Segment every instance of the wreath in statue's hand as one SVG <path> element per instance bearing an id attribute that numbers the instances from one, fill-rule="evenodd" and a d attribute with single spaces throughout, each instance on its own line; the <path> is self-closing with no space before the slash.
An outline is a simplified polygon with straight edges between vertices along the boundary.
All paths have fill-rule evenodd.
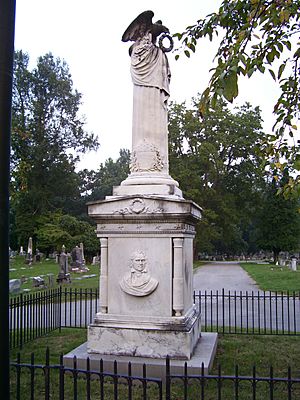
<path id="1" fill-rule="evenodd" d="M 165 33 L 159 37 L 159 46 L 162 50 L 164 52 L 169 52 L 173 49 L 174 45 L 173 39 L 172 38 L 169 34 Z M 166 47 L 163 45 L 163 41 L 166 37 L 169 41 L 169 45 L 170 46 Z"/>

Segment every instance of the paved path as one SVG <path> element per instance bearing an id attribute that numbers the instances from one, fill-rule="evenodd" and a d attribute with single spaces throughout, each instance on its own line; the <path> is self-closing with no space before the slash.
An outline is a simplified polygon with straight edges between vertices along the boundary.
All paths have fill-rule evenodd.
<path id="1" fill-rule="evenodd" d="M 232 291 L 243 292 L 247 291 L 251 293 L 253 291 L 257 292 L 259 289 L 256 283 L 239 264 L 238 262 L 212 262 L 199 268 L 194 273 L 194 290 L 209 291 L 219 291 L 224 288 L 227 293 L 228 290 Z"/>
<path id="2" fill-rule="evenodd" d="M 300 299 L 294 296 L 290 297 L 272 294 L 259 290 L 258 286 L 254 280 L 240 267 L 238 262 L 213 262 L 199 268 L 194 271 L 194 289 L 196 293 L 201 290 L 200 306 L 202 317 L 202 325 L 206 327 L 226 327 L 225 330 L 230 326 L 234 330 L 242 328 L 248 332 L 248 330 L 257 329 L 262 332 L 269 330 L 273 332 L 295 333 L 300 331 Z M 222 294 L 222 289 L 224 289 L 224 297 Z"/>

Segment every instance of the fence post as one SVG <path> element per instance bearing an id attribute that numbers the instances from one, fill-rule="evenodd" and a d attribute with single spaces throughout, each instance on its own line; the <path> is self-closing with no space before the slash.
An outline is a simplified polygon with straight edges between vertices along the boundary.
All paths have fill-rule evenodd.
<path id="1" fill-rule="evenodd" d="M 221 370 L 221 366 L 219 363 L 218 368 L 218 377 L 217 381 L 218 391 L 218 399 L 221 399 L 222 391 L 222 379 Z"/>
<path id="2" fill-rule="evenodd" d="M 35 377 L 34 360 L 34 353 L 31 353 L 31 359 L 30 374 L 31 378 L 30 379 L 31 395 L 31 399 L 34 399 L 35 386 Z"/>
<path id="3" fill-rule="evenodd" d="M 170 386 L 171 382 L 170 373 L 170 359 L 168 355 L 166 358 L 166 376 L 165 380 L 166 384 L 166 400 L 171 400 L 171 390 Z"/>
<path id="4" fill-rule="evenodd" d="M 187 362 L 185 362 L 184 365 L 184 376 L 183 380 L 184 384 L 184 400 L 187 400 L 188 398 L 188 377 Z"/>
<path id="5" fill-rule="evenodd" d="M 291 368 L 292 367 L 288 366 L 288 383 L 287 381 L 288 389 L 288 400 L 291 400 L 292 398 L 292 391 L 291 376 Z"/>
<path id="6" fill-rule="evenodd" d="M 77 362 L 77 358 L 75 355 L 73 358 L 73 397 L 74 395 L 73 399 L 76 400 L 77 400 L 78 396 L 78 377 Z"/>
<path id="7" fill-rule="evenodd" d="M 116 359 L 113 364 L 113 398 L 114 400 L 118 400 L 118 365 Z"/>
<path id="8" fill-rule="evenodd" d="M 46 352 L 46 357 L 44 369 L 45 379 L 45 400 L 49 400 L 50 398 L 50 354 L 49 347 L 47 347 Z"/>
<path id="9" fill-rule="evenodd" d="M 20 333 L 20 344 L 19 348 L 22 349 L 23 345 L 23 295 L 21 292 L 20 297 L 20 311 L 19 315 L 20 321 L 19 325 Z"/>
<path id="10" fill-rule="evenodd" d="M 87 357 L 86 364 L 86 373 L 87 371 L 86 380 L 86 400 L 90 400 L 91 398 L 91 381 L 90 364 L 90 359 L 91 358 Z"/>
<path id="11" fill-rule="evenodd" d="M 61 324 L 62 308 L 62 288 L 63 287 L 59 286 L 59 316 L 58 314 L 59 322 L 58 320 L 59 324 L 59 332 L 61 332 Z"/>
<path id="12" fill-rule="evenodd" d="M 128 365 L 128 400 L 132 400 L 132 372 L 131 363 L 129 360 Z"/>
<path id="13" fill-rule="evenodd" d="M 143 379 L 142 383 L 143 387 L 143 400 L 147 400 L 147 378 L 146 369 L 146 365 L 144 362 L 143 367 Z"/>
<path id="14" fill-rule="evenodd" d="M 21 374 L 21 365 L 20 367 L 21 361 L 21 357 L 19 352 L 17 355 L 16 376 L 17 374 L 16 379 L 16 399 L 19 400 L 20 400 L 21 386 L 20 382 Z"/>
<path id="15" fill-rule="evenodd" d="M 205 396 L 204 386 L 205 384 L 205 379 L 204 377 L 205 373 L 204 366 L 204 362 L 202 362 L 201 365 L 201 377 L 200 381 L 201 387 L 201 400 L 204 400 Z"/>
<path id="16" fill-rule="evenodd" d="M 257 385 L 256 376 L 256 367 L 254 364 L 253 368 L 252 377 L 253 377 L 252 384 L 252 396 L 254 400 L 256 397 L 256 383 Z"/>
<path id="17" fill-rule="evenodd" d="M 60 354 L 60 359 L 59 376 L 59 400 L 64 400 L 64 373 L 65 373 L 64 369 L 63 358 L 63 354 Z"/>

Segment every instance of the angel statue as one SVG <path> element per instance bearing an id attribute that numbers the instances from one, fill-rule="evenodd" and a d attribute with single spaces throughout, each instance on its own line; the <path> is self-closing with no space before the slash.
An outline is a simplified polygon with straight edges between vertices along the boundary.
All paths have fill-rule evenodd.
<path id="1" fill-rule="evenodd" d="M 147 176 L 148 182 L 154 175 L 169 179 L 168 170 L 167 105 L 169 94 L 169 84 L 171 75 L 168 60 L 165 53 L 173 48 L 172 38 L 168 34 L 170 30 L 159 21 L 152 23 L 152 19 L 155 14 L 151 11 L 144 11 L 129 25 L 122 37 L 123 42 L 134 41 L 129 50 L 131 61 L 131 73 L 133 84 L 133 111 L 131 175 L 121 184 L 132 184 L 141 183 L 135 178 Z M 168 48 L 164 47 L 163 40 L 167 37 L 170 43 Z M 158 46 L 156 43 L 158 38 Z"/>

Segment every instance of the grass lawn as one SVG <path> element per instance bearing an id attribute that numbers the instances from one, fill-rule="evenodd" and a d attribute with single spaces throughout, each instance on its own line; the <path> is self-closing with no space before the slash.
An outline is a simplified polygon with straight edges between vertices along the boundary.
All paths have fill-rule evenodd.
<path id="1" fill-rule="evenodd" d="M 263 377 L 270 377 L 270 368 L 272 364 L 274 377 L 287 377 L 287 368 L 291 365 L 292 377 L 299 378 L 300 374 L 299 360 L 300 356 L 300 337 L 251 335 L 219 335 L 218 348 L 211 374 L 217 375 L 220 363 L 222 375 L 235 375 L 235 365 L 239 366 L 239 375 L 246 376 L 252 376 L 254 364 L 256 368 L 256 376 Z M 21 362 L 30 362 L 31 353 L 35 352 L 35 363 L 41 364 L 45 363 L 45 350 L 48 345 L 50 349 L 50 363 L 59 363 L 59 353 L 66 353 L 86 340 L 86 329 L 68 329 L 64 328 L 61 333 L 57 331 L 25 345 L 21 353 Z M 205 400 L 210 400 L 218 398 L 216 380 L 210 380 L 205 387 Z M 239 382 L 239 400 L 252 399 L 251 394 L 252 387 L 250 382 Z M 234 396 L 234 384 L 230 382 L 223 382 L 222 400 L 233 400 Z M 174 381 L 171 388 L 172 394 L 172 399 L 183 399 L 183 386 L 181 381 Z M 269 384 L 265 383 L 257 383 L 258 391 L 256 399 L 269 400 Z M 188 387 L 188 399 L 199 399 L 199 382 L 191 380 Z M 285 384 L 275 384 L 274 399 L 280 400 L 287 398 Z M 73 379 L 65 377 L 66 388 L 65 399 L 72 398 Z M 105 385 L 106 399 L 113 399 L 113 382 L 108 380 Z M 79 398 L 84 398 L 86 384 L 85 380 L 78 380 Z M 53 400 L 59 397 L 53 393 L 58 390 L 54 382 L 58 383 L 58 376 L 53 375 L 51 387 Z M 127 385 L 119 385 L 119 399 L 127 399 Z M 157 399 L 157 388 L 150 385 L 148 400 Z M 293 388 L 293 399 L 300 398 L 300 383 Z M 99 383 L 92 382 L 92 390 L 95 395 L 94 399 L 98 398 Z M 133 399 L 141 399 L 141 388 L 136 388 Z M 30 374 L 28 369 L 28 383 L 22 378 L 22 391 L 26 384 L 29 388 Z M 36 384 L 40 386 L 42 395 L 43 377 L 41 373 L 40 383 L 36 378 Z M 15 370 L 13 367 L 11 377 L 13 388 L 15 383 Z M 16 359 L 17 350 L 11 352 L 11 360 Z M 45 397 L 35 397 L 39 399 Z M 27 388 L 29 398 L 29 389 Z"/>
<path id="2" fill-rule="evenodd" d="M 56 264 L 54 260 L 50 259 L 35 263 L 29 266 L 24 263 L 24 257 L 18 256 L 10 260 L 10 266 L 9 279 L 20 279 L 23 277 L 27 280 L 22 285 L 22 289 L 26 291 L 30 290 L 29 293 L 40 290 L 39 288 L 34 288 L 32 277 L 40 276 L 45 279 L 45 284 L 47 284 L 48 280 L 47 274 L 54 274 L 54 288 L 58 287 L 56 280 L 59 270 L 59 264 Z M 83 288 L 99 288 L 99 266 L 87 265 L 89 271 L 85 273 L 77 273 L 71 272 L 71 284 L 63 284 L 62 287 Z M 77 279 L 82 278 L 87 275 L 92 275 L 94 274 L 97 276 L 84 279 Z"/>
<path id="3" fill-rule="evenodd" d="M 239 263 L 257 283 L 261 290 L 270 291 L 281 291 L 285 292 L 290 291 L 290 292 L 294 291 L 299 292 L 300 290 L 300 270 L 295 271 L 291 271 L 288 267 L 282 267 L 270 264 L 243 263 Z"/>
<path id="4" fill-rule="evenodd" d="M 207 264 L 207 261 L 202 261 L 196 260 L 198 261 L 194 261 L 193 265 L 193 269 L 195 269 Z"/>

